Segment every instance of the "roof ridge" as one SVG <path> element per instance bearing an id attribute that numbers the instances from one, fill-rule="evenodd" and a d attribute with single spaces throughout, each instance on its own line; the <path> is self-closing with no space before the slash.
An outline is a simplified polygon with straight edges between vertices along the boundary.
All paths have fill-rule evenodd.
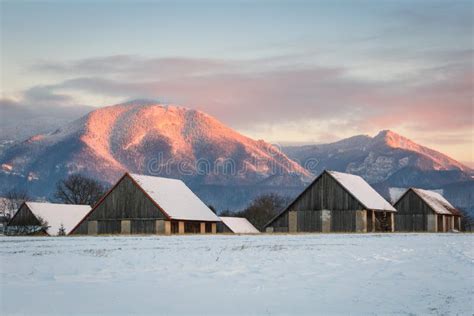
<path id="1" fill-rule="evenodd" d="M 155 178 L 167 180 L 174 181 L 184 182 L 183 180 L 175 178 L 162 177 L 162 176 L 147 175 L 135 173 L 128 173 L 129 175 L 133 177 L 134 176 L 142 177 Z"/>

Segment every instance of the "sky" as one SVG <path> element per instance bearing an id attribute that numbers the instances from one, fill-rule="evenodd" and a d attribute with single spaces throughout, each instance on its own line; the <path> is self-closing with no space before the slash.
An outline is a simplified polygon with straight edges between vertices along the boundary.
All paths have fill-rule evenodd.
<path id="1" fill-rule="evenodd" d="M 0 95 L 1 116 L 21 119 L 25 110 L 31 115 L 77 115 L 82 111 L 135 99 L 152 99 L 202 110 L 248 136 L 282 144 L 326 143 L 358 134 L 375 135 L 379 130 L 390 129 L 474 167 L 473 62 L 474 58 L 473 35 L 474 1 L 464 1 L 225 1 L 0 1 Z"/>

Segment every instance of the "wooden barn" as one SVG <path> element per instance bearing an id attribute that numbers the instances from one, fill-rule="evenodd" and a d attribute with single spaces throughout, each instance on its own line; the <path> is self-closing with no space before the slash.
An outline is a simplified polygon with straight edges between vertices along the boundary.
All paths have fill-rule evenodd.
<path id="1" fill-rule="evenodd" d="M 332 171 L 324 171 L 284 210 L 270 221 L 265 227 L 266 232 L 371 232 L 394 231 L 394 218 L 395 208 L 381 196 L 364 180 L 359 176 Z"/>
<path id="2" fill-rule="evenodd" d="M 256 234 L 260 233 L 259 230 L 254 227 L 246 218 L 236 217 L 220 217 L 222 222 L 218 224 L 218 232 L 221 233 L 247 234 Z"/>
<path id="3" fill-rule="evenodd" d="M 455 230 L 460 230 L 461 224 L 461 213 L 454 207 L 440 194 L 434 191 L 426 190 L 415 188 L 410 188 L 393 204 L 397 211 L 395 218 L 395 227 L 396 231 L 410 231 L 445 232 Z"/>
<path id="4" fill-rule="evenodd" d="M 158 234 L 217 233 L 217 224 L 220 220 L 181 180 L 125 173 L 113 187 L 94 207 L 81 223 L 73 230 L 73 234 L 95 235 L 100 234 Z"/>
<path id="5" fill-rule="evenodd" d="M 7 233 L 13 235 L 30 235 L 30 234 L 55 236 L 56 235 L 69 235 L 74 227 L 89 213 L 91 207 L 87 205 L 57 204 L 52 203 L 24 202 L 9 222 L 7 226 Z"/>

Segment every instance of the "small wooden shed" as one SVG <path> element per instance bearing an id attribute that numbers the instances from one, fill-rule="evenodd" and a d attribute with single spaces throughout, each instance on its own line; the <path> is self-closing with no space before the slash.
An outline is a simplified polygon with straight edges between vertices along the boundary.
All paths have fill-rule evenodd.
<path id="1" fill-rule="evenodd" d="M 364 180 L 358 176 L 350 174 L 325 170 L 293 201 L 279 214 L 270 221 L 265 227 L 265 232 L 371 232 L 394 231 L 394 221 L 393 216 L 396 211 L 394 207 L 381 196 Z"/>
<path id="2" fill-rule="evenodd" d="M 73 229 L 73 234 L 95 235 L 100 234 L 166 234 L 205 233 L 217 233 L 217 223 L 221 221 L 181 180 L 125 173 L 120 179 L 104 197 L 96 204 L 88 215 Z"/>
<path id="3" fill-rule="evenodd" d="M 448 201 L 438 192 L 416 188 L 409 188 L 393 205 L 398 211 L 395 217 L 395 231 L 410 231 L 445 232 L 455 230 L 460 230 L 461 224 L 461 213 Z"/>
<path id="4" fill-rule="evenodd" d="M 91 209 L 89 205 L 55 204 L 57 203 L 24 202 L 9 222 L 7 226 L 7 233 L 15 235 L 28 235 L 32 234 L 47 235 L 53 236 L 62 234 L 69 235 L 74 227 L 88 214 Z"/>
<path id="5" fill-rule="evenodd" d="M 246 218 L 236 217 L 220 217 L 222 222 L 218 224 L 218 232 L 221 233 L 247 234 L 256 234 L 260 233 L 258 229 L 253 226 Z"/>

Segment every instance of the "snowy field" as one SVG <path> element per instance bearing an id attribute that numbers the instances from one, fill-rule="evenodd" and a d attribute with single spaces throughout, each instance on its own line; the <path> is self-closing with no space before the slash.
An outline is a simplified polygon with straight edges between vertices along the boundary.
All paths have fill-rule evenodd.
<path id="1" fill-rule="evenodd" d="M 195 236 L 149 237 L 99 237 L 1 238 L 0 314 L 59 314 L 148 314 L 152 315 L 231 314 L 237 315 L 322 314 L 395 314 L 472 315 L 474 311 L 474 235 L 462 234 L 356 234 L 350 235 L 334 234 L 330 235 Z"/>

